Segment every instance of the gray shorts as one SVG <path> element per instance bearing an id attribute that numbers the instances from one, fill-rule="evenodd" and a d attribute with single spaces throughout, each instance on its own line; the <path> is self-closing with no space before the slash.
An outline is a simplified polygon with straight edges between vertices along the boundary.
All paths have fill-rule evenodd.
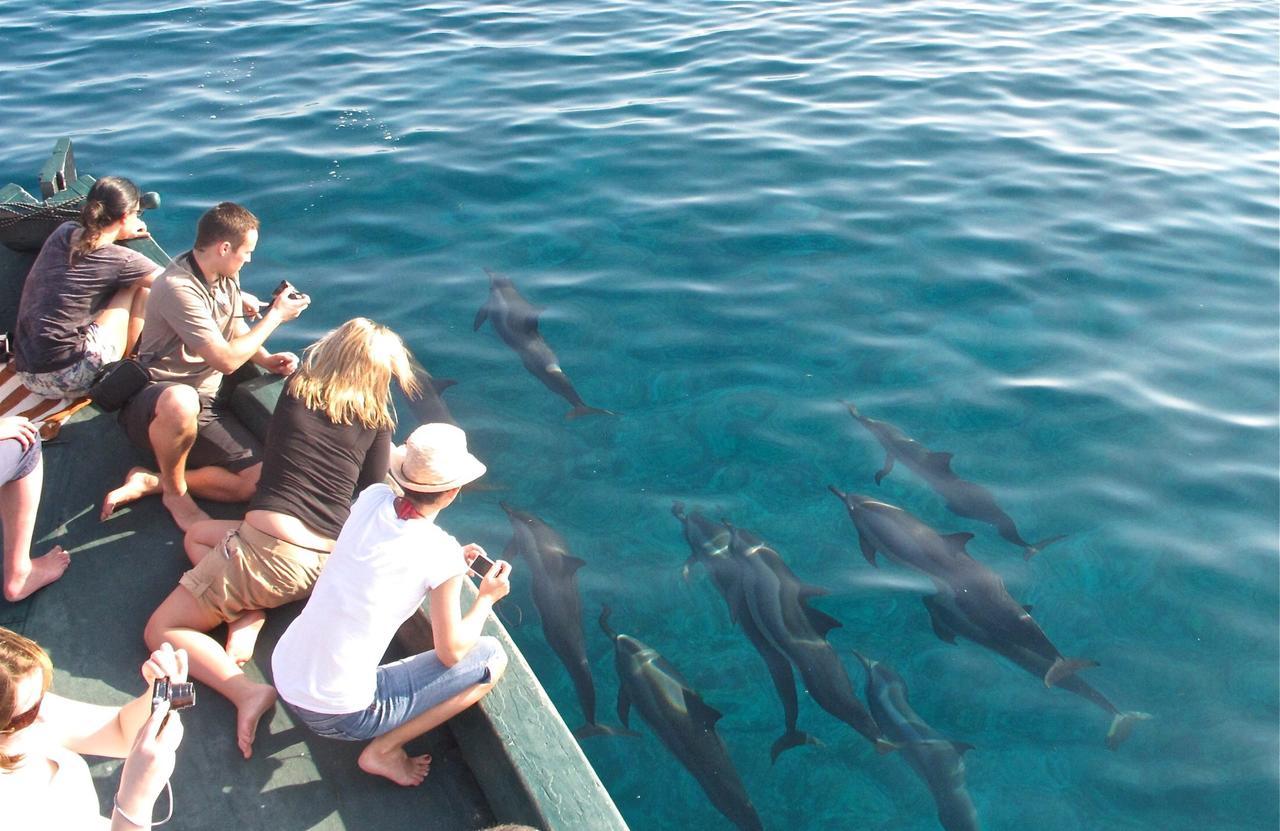
<path id="1" fill-rule="evenodd" d="M 49 372 L 41 373 L 17 372 L 18 377 L 27 388 L 38 395 L 51 399 L 78 398 L 87 394 L 95 375 L 102 366 L 122 357 L 120 347 L 110 344 L 104 344 L 99 341 L 99 328 L 96 322 L 88 326 L 84 335 L 82 357 L 69 366 Z"/>
<path id="2" fill-rule="evenodd" d="M 187 458 L 186 469 L 215 466 L 234 472 L 246 469 L 261 461 L 261 444 L 249 429 L 227 408 L 212 397 L 201 394 L 200 399 L 201 407 L 197 422 L 197 437 Z M 134 445 L 154 458 L 149 432 L 159 398 L 167 387 L 176 386 L 178 382 L 151 382 L 127 402 L 117 415 L 118 422 L 125 430 Z"/>

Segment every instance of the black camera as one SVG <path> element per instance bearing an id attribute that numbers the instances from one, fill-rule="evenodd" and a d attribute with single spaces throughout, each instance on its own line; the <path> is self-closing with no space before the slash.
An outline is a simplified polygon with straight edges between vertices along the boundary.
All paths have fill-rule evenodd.
<path id="1" fill-rule="evenodd" d="M 151 703 L 151 708 L 153 712 L 161 702 L 168 701 L 171 711 L 185 709 L 195 705 L 195 693 L 194 684 L 189 682 L 172 682 L 167 678 L 155 678 Z"/>
<path id="2" fill-rule="evenodd" d="M 277 297 L 282 293 L 287 291 L 289 293 L 286 296 L 290 299 L 300 299 L 304 296 L 299 292 L 286 280 L 282 280 L 272 293 L 273 298 Z"/>
<path id="3" fill-rule="evenodd" d="M 13 357 L 11 337 L 9 333 L 0 333 L 0 363 L 8 363 Z"/>

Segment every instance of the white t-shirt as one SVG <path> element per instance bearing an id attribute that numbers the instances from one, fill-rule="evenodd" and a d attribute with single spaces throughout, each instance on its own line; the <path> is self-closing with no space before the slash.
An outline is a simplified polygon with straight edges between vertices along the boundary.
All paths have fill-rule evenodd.
<path id="1" fill-rule="evenodd" d="M 293 621 L 274 649 L 272 664 L 275 685 L 281 696 L 289 703 L 317 713 L 340 715 L 366 709 L 376 695 L 376 670 L 385 651 L 400 625 L 418 608 L 429 591 L 468 570 L 459 542 L 428 519 L 399 520 L 395 515 L 393 490 L 381 483 L 366 487 L 357 499 L 302 613 Z"/>

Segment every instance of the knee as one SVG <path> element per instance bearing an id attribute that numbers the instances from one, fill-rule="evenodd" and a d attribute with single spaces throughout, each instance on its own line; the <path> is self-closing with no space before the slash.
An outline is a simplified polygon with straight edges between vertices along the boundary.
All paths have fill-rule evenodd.
<path id="1" fill-rule="evenodd" d="M 169 429 L 180 429 L 184 428 L 195 429 L 200 410 L 200 396 L 194 388 L 183 384 L 175 384 L 164 390 L 157 401 L 154 418 L 152 423 L 153 427 L 160 425 Z"/>
<path id="2" fill-rule="evenodd" d="M 157 609 L 151 616 L 144 628 L 144 640 L 148 648 L 153 650 L 158 648 L 166 639 L 166 633 L 168 626 L 161 614 L 162 609 Z"/>
<path id="3" fill-rule="evenodd" d="M 508 656 L 501 644 L 497 639 L 490 636 L 483 636 L 477 643 L 476 648 L 484 650 L 485 654 L 485 662 L 489 675 L 488 681 L 490 685 L 494 684 L 502 677 L 508 664 Z"/>

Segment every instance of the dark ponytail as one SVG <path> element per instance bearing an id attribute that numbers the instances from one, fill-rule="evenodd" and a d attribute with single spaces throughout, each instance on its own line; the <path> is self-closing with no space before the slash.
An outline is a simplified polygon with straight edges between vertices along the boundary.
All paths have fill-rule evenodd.
<path id="1" fill-rule="evenodd" d="M 91 188 L 81 211 L 80 222 L 82 229 L 79 240 L 74 243 L 70 252 L 70 264 L 73 265 L 96 247 L 105 227 L 121 219 L 130 212 L 138 209 L 140 202 L 140 192 L 134 183 L 124 177 L 108 176 L 97 180 Z"/>

